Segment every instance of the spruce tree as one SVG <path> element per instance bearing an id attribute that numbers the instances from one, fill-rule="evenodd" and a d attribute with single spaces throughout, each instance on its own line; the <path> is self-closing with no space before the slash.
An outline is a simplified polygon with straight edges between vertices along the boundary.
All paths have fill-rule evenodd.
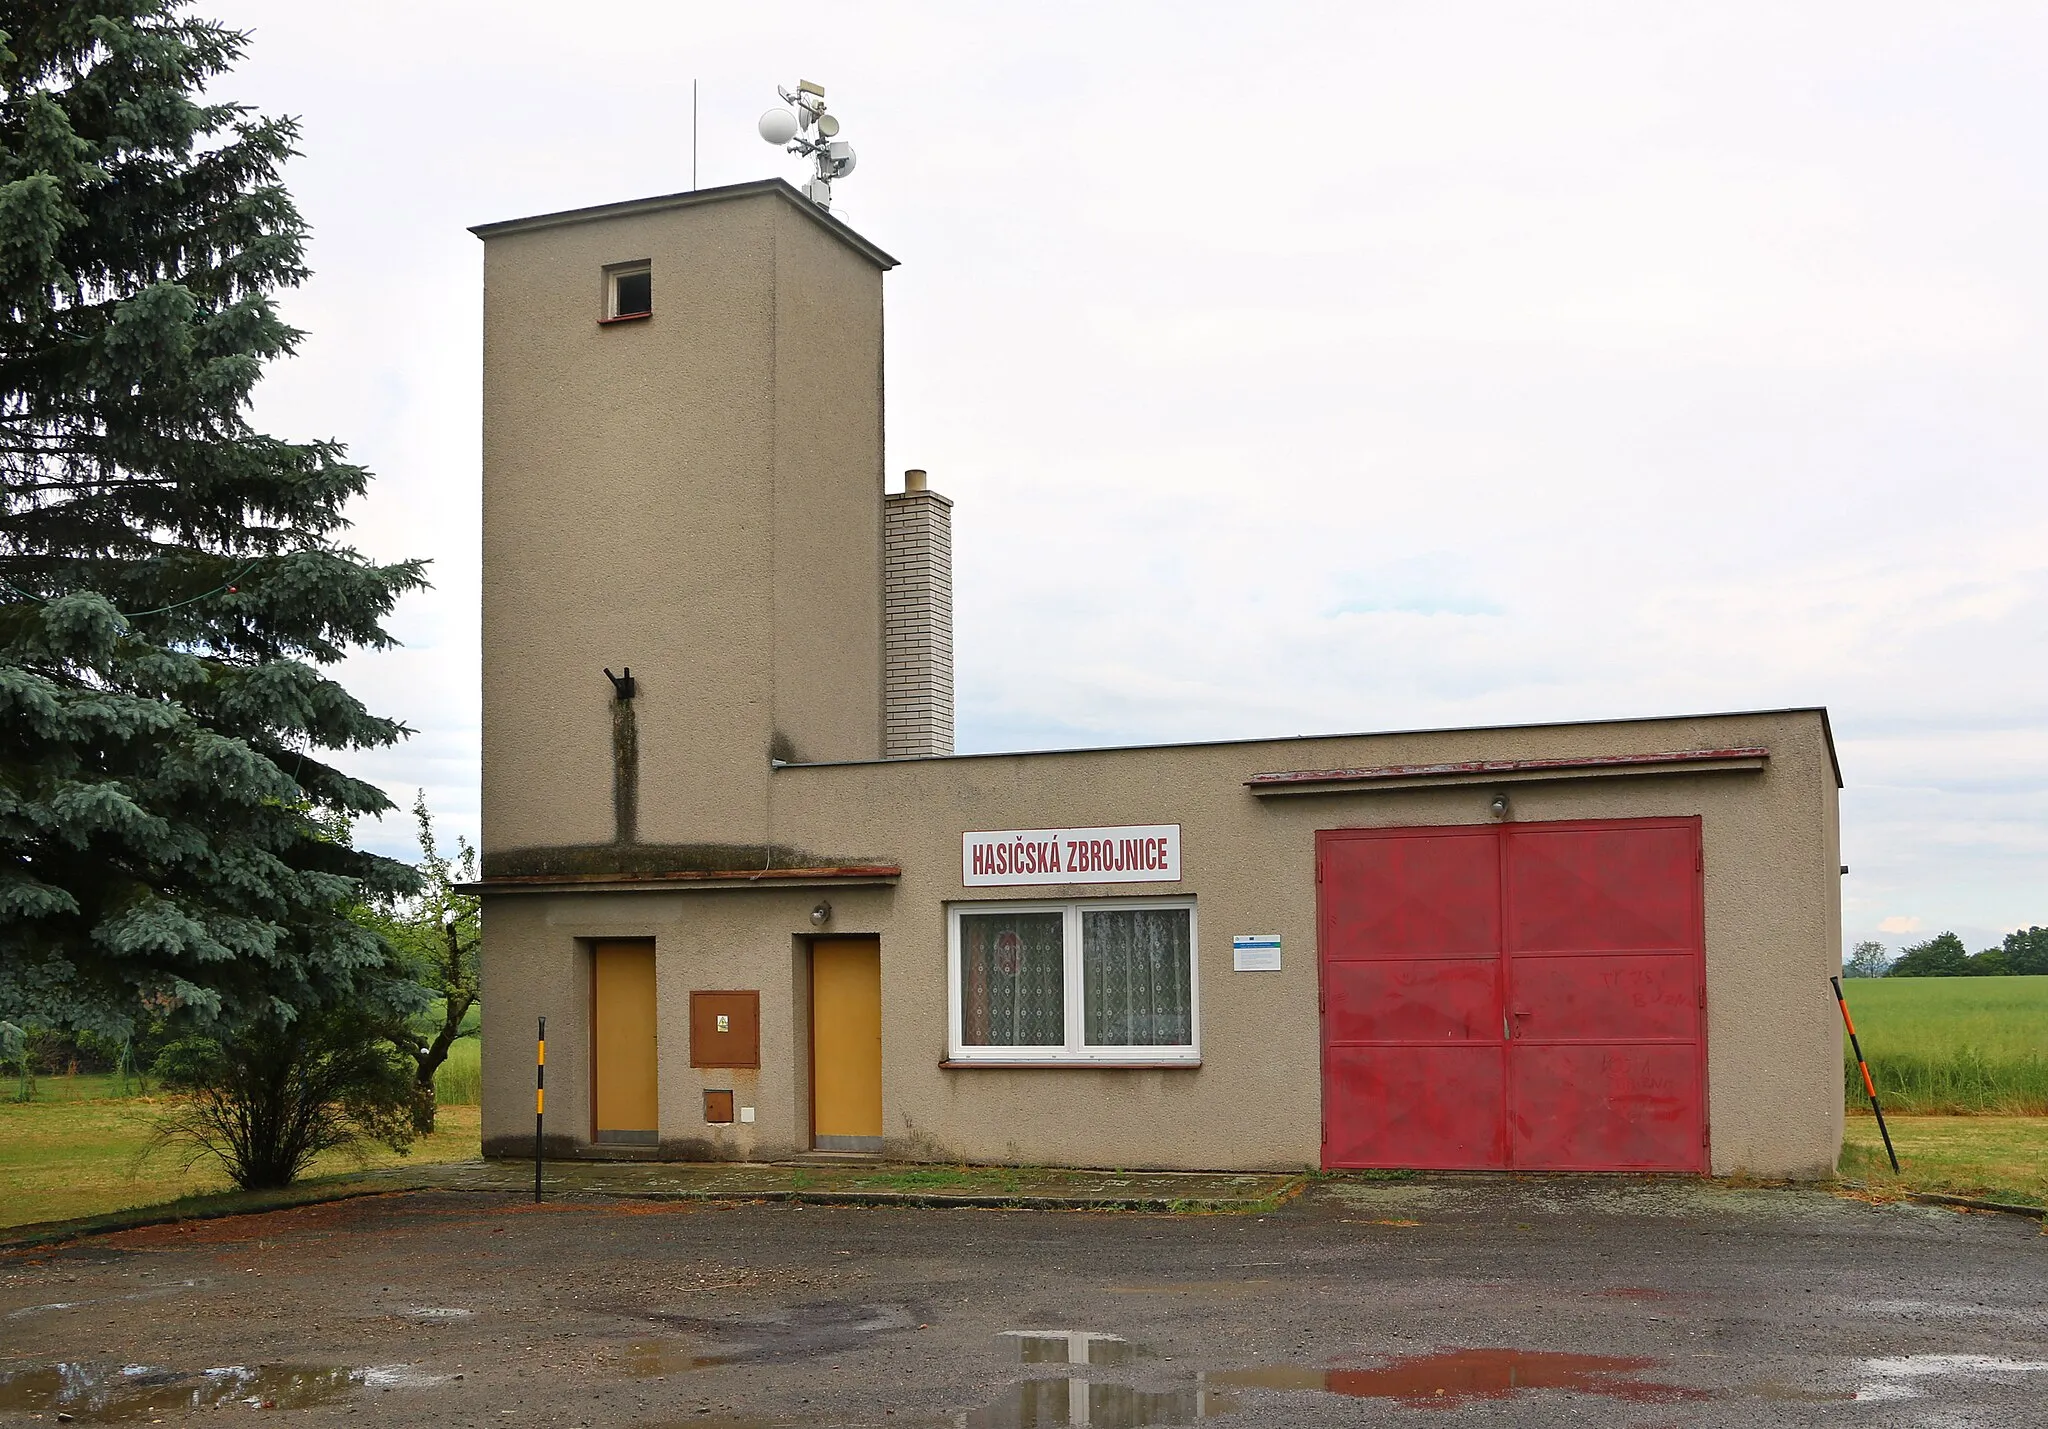
<path id="1" fill-rule="evenodd" d="M 292 353 L 301 335 L 278 318 L 271 294 L 303 281 L 305 227 L 279 176 L 297 138 L 294 123 L 209 98 L 205 89 L 241 55 L 246 36 L 189 15 L 182 0 L 0 0 L 0 677 L 0 1015 L 123 1035 L 141 1007 L 181 1007 L 205 1018 L 281 1017 L 379 992 L 387 972 L 383 944 L 346 915 L 354 903 L 412 889 L 410 867 L 350 847 L 348 820 L 390 807 L 380 790 L 338 772 L 328 755 L 388 745 L 408 731 L 371 713 L 323 671 L 351 649 L 390 645 L 383 623 L 400 594 L 425 583 L 420 562 L 375 565 L 341 542 L 344 506 L 369 480 L 335 442 L 288 443 L 253 429 L 248 406 L 265 362 Z"/>

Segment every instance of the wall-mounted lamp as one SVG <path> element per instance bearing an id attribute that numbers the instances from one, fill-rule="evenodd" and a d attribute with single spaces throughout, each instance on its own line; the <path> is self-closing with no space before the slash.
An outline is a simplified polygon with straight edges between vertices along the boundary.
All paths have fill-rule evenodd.
<path id="1" fill-rule="evenodd" d="M 1504 793 L 1499 793 L 1494 796 L 1490 803 L 1489 807 L 1492 818 L 1497 821 L 1504 821 L 1508 816 L 1510 805 L 1509 797 Z"/>
<path id="2" fill-rule="evenodd" d="M 623 673 L 615 675 L 606 667 L 603 672 L 613 685 L 616 700 L 632 700 L 636 694 L 636 682 L 631 673 L 630 667 L 623 667 Z"/>
<path id="3" fill-rule="evenodd" d="M 830 922 L 832 915 L 832 909 L 829 901 L 822 900 L 811 910 L 810 919 L 814 926 L 822 927 Z"/>

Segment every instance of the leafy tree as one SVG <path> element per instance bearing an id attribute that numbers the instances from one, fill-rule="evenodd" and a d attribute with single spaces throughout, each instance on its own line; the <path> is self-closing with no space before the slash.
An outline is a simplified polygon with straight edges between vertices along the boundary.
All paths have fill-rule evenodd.
<path id="1" fill-rule="evenodd" d="M 1958 976 L 1968 974 L 1969 955 L 1960 938 L 1954 932 L 1945 932 L 1929 940 L 1906 948 L 1892 964 L 1886 975 L 1893 977 Z"/>
<path id="2" fill-rule="evenodd" d="M 2002 946 L 2007 971 L 2014 975 L 2048 975 L 2048 928 L 2030 926 L 2022 930 L 2016 930 L 2005 935 Z"/>
<path id="3" fill-rule="evenodd" d="M 431 814 L 421 789 L 412 808 L 421 852 L 421 890 L 415 895 L 364 907 L 361 921 L 384 936 L 399 952 L 398 966 L 434 999 L 424 1019 L 415 1017 L 393 1031 L 393 1038 L 414 1058 L 421 1134 L 432 1132 L 436 1108 L 434 1079 L 479 997 L 481 931 L 479 898 L 456 891 L 457 884 L 476 881 L 476 851 L 459 835 L 454 860 L 440 852 Z"/>
<path id="4" fill-rule="evenodd" d="M 1856 943 L 1844 965 L 1842 976 L 1846 978 L 1877 978 L 1885 975 L 1890 956 L 1882 942 L 1867 940 Z"/>
<path id="5" fill-rule="evenodd" d="M 387 746 L 405 733 L 321 673 L 351 649 L 389 646 L 382 622 L 402 593 L 425 584 L 420 562 L 377 565 L 338 541 L 344 506 L 369 480 L 334 441 L 286 442 L 252 428 L 249 397 L 267 361 L 291 353 L 302 335 L 279 319 L 271 294 L 302 282 L 305 228 L 278 175 L 296 140 L 294 123 L 202 97 L 243 51 L 245 36 L 186 14 L 181 0 L 11 0 L 0 6 L 0 873 L 0 1007 L 16 1019 L 125 1037 L 150 998 L 230 1021 L 270 1018 L 361 995 L 384 975 L 385 949 L 345 911 L 356 901 L 410 890 L 412 870 L 323 833 L 323 824 L 391 807 L 381 792 L 326 763 L 328 753 Z"/>
<path id="6" fill-rule="evenodd" d="M 1972 976 L 2004 976 L 2010 973 L 2005 951 L 2001 946 L 1982 950 L 1968 958 L 1964 972 Z"/>
<path id="7" fill-rule="evenodd" d="M 153 1070 L 175 1099 L 158 1124 L 151 1148 L 176 1147 L 186 1151 L 185 1165 L 210 1155 L 243 1190 L 287 1186 L 323 1151 L 379 1144 L 404 1151 L 413 1139 L 415 1086 L 408 1063 L 385 1040 L 386 1021 L 369 1007 L 344 1005 L 304 1014 L 288 1024 L 274 1018 L 253 1019 L 234 1028 L 174 1041 L 158 1056 Z"/>

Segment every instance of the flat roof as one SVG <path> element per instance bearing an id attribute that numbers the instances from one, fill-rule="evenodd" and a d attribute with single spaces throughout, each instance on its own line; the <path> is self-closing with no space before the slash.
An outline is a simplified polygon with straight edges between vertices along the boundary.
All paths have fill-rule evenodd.
<path id="1" fill-rule="evenodd" d="M 1253 737 L 1222 740 L 1170 741 L 1153 743 L 1026 750 L 1002 750 L 950 755 L 825 761 L 775 762 L 780 768 L 813 768 L 949 760 L 971 760 L 1081 754 L 1098 754 L 1173 749 L 1212 748 L 1318 740 L 1377 738 L 1439 734 L 1472 734 L 1521 729 L 1577 728 L 1607 725 L 1664 724 L 1706 719 L 1725 719 L 1792 714 L 1818 714 L 1837 787 L 1845 787 L 1826 706 L 1801 706 L 1769 709 L 1721 711 L 1678 715 L 1637 716 L 1538 722 L 1531 724 L 1504 724 Z"/>
<path id="2" fill-rule="evenodd" d="M 898 265 L 898 260 L 810 201 L 784 179 L 772 178 L 474 225 L 469 231 L 484 240 L 515 233 L 767 195 L 779 195 L 815 223 L 885 271 Z"/>

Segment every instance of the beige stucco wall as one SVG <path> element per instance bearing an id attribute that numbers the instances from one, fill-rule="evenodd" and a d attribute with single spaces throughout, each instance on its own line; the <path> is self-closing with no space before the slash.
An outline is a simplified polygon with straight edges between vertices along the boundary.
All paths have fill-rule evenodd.
<path id="1" fill-rule="evenodd" d="M 775 206 L 776 332 L 775 520 L 773 552 L 774 650 L 774 724 L 797 760 L 874 759 L 882 754 L 883 539 L 882 274 L 785 203 Z"/>
<path id="2" fill-rule="evenodd" d="M 883 950 L 884 1116 L 891 1151 L 910 1157 L 1137 1167 L 1249 1167 L 1314 1165 L 1320 1157 L 1320 1068 L 1313 839 L 1318 828 L 1483 823 L 1493 794 L 1506 789 L 1516 821 L 1701 815 L 1705 834 L 1710 1152 L 1714 1171 L 1807 1177 L 1831 1170 L 1841 1135 L 1840 1034 L 1826 980 L 1840 960 L 1836 783 L 1822 714 L 1806 711 L 1675 720 L 787 768 L 774 772 L 773 839 L 801 846 L 869 848 L 903 867 L 896 887 L 678 893 L 489 894 L 485 1000 L 495 1026 L 528 1027 L 541 1011 L 566 1042 L 582 1038 L 587 994 L 576 980 L 579 938 L 654 935 L 662 999 L 662 1138 L 676 1154 L 777 1155 L 803 1148 L 807 1099 L 799 949 L 818 897 L 832 900 L 834 934 L 877 933 Z M 1188 1070 L 946 1070 L 946 904 L 958 899 L 1193 895 L 1198 907 L 1202 1066 Z M 1182 825 L 1183 882 L 1127 887 L 963 889 L 959 838 L 965 830 L 1169 822 Z M 1765 770 L 1255 798 L 1242 780 L 1267 770 L 1649 752 L 1757 744 L 1772 751 Z M 721 1134 L 703 1126 L 697 1098 L 703 1084 L 683 1050 L 688 988 L 759 986 L 764 1014 L 763 1066 L 751 1090 L 759 1121 Z M 511 1152 L 530 1134 L 530 1064 L 516 1040 L 486 1039 L 486 1142 Z M 1233 974 L 1230 935 L 1279 931 L 1285 959 L 1281 974 Z M 587 1089 L 566 1061 L 550 1105 L 587 1137 Z"/>
<path id="3" fill-rule="evenodd" d="M 1251 773 L 1292 768 L 1608 754 L 1763 744 L 1773 752 L 1765 770 L 1511 784 L 1516 820 L 1699 814 L 1705 828 L 1709 1086 L 1713 1168 L 1769 1175 L 1819 1174 L 1832 1166 L 1841 1130 L 1840 1034 L 1824 981 L 1839 961 L 1838 823 L 1824 719 L 1818 712 L 877 763 L 882 747 L 882 274 L 888 259 L 780 185 L 749 186 L 485 229 L 483 849 L 486 876 L 512 876 L 519 851 L 578 851 L 583 872 L 694 866 L 716 858 L 895 862 L 898 885 L 697 892 L 488 892 L 485 901 L 485 1134 L 491 1149 L 518 1153 L 530 1139 L 533 1019 L 550 1018 L 552 1127 L 570 1146 L 588 1141 L 588 943 L 603 937 L 653 937 L 661 1006 L 661 1128 L 666 1155 L 765 1157 L 803 1149 L 809 1133 L 803 961 L 813 905 L 830 898 L 833 934 L 878 934 L 883 957 L 884 1109 L 890 1150 L 903 1156 L 1130 1166 L 1241 1167 L 1313 1165 L 1321 1151 L 1313 835 L 1319 828 L 1485 822 L 1492 784 L 1257 799 L 1242 786 Z M 1188 1070 L 946 1070 L 946 904 L 960 899 L 959 838 L 964 830 L 1173 822 L 1183 826 L 1182 884 L 973 891 L 973 899 L 1183 894 L 1198 900 L 1202 1067 Z M 762 992 L 762 1066 L 757 1073 L 696 1072 L 687 1065 L 688 991 L 752 987 Z M 603 668 L 631 667 L 638 681 L 638 842 L 614 843 L 612 696 Z M 645 259 L 653 267 L 653 318 L 601 326 L 604 268 Z M 1233 974 L 1230 935 L 1279 931 L 1286 950 L 1281 974 Z M 730 1087 L 757 1121 L 712 1129 L 700 1115 L 704 1087 Z"/>
<path id="4" fill-rule="evenodd" d="M 759 838 L 766 818 L 768 751 L 778 729 L 804 758 L 868 758 L 880 754 L 882 269 L 773 192 L 497 233 L 485 245 L 483 557 L 483 853 L 612 839 L 611 688 L 600 671 L 630 666 L 639 682 L 639 839 L 650 844 Z M 651 262 L 654 317 L 600 325 L 606 265 Z"/>

